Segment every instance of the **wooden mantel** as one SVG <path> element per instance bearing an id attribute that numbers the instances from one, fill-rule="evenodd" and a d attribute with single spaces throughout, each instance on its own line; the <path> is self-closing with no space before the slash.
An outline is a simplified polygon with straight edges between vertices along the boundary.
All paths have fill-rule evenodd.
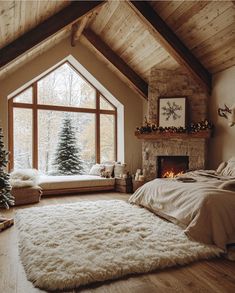
<path id="1" fill-rule="evenodd" d="M 165 132 L 161 133 L 157 132 L 145 133 L 140 133 L 137 131 L 135 131 L 135 136 L 139 139 L 146 140 L 150 140 L 169 139 L 185 139 L 200 138 L 207 139 L 211 137 L 211 130 L 203 130 L 198 132 L 192 133 L 175 133 Z"/>

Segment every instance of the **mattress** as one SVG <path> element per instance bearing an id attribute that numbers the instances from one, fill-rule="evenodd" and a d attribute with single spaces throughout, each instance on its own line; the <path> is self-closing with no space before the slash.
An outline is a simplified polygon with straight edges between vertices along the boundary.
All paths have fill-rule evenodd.
<path id="1" fill-rule="evenodd" d="M 115 184 L 115 179 L 113 178 L 104 178 L 99 176 L 89 175 L 83 175 L 61 176 L 48 176 L 42 175 L 44 176 L 40 176 L 38 185 L 44 190 L 63 189 L 68 189 L 72 188 L 73 189 L 87 187 L 93 188 L 91 187 L 110 186 L 114 186 Z"/>

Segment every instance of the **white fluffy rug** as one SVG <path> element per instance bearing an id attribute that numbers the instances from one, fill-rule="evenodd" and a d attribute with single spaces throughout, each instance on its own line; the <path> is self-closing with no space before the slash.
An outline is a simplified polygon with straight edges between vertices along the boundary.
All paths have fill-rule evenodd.
<path id="1" fill-rule="evenodd" d="M 113 279 L 133 273 L 142 273 L 179 264 L 186 264 L 196 260 L 218 256 L 221 250 L 213 246 L 204 245 L 189 240 L 178 226 L 164 221 L 145 209 L 133 206 L 123 201 L 115 200 L 86 201 L 73 204 L 69 204 L 25 209 L 17 212 L 16 221 L 19 231 L 19 243 L 21 259 L 27 274 L 27 278 L 40 288 L 49 290 L 64 289 L 69 289 L 93 282 Z"/>

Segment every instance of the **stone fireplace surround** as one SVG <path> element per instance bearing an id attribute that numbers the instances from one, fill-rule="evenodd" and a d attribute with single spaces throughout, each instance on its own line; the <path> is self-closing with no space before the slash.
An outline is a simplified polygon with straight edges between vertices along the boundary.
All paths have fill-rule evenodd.
<path id="1" fill-rule="evenodd" d="M 149 86 L 148 109 L 148 120 L 151 123 L 157 124 L 158 116 L 158 97 L 174 97 L 176 96 L 187 97 L 187 112 L 188 122 L 198 122 L 207 118 L 207 108 L 208 94 L 206 90 L 199 85 L 186 73 L 179 70 L 163 70 L 155 68 L 152 68 L 150 77 Z M 142 166 L 146 171 L 147 180 L 151 180 L 157 177 L 157 164 L 156 156 L 175 156 L 179 155 L 182 156 L 189 156 L 189 170 L 202 169 L 206 168 L 207 147 L 206 138 L 195 138 L 189 137 L 187 138 L 161 138 L 150 140 L 142 140 Z"/>
<path id="2" fill-rule="evenodd" d="M 205 169 L 206 155 L 206 140 L 202 138 L 198 139 L 191 138 L 186 140 L 184 139 L 161 139 L 157 141 L 142 141 L 143 164 L 143 168 L 147 170 L 146 171 L 147 180 L 151 180 L 157 177 L 157 161 L 156 157 L 161 156 L 165 156 L 169 155 L 174 156 L 189 156 L 189 170 L 201 169 Z"/>

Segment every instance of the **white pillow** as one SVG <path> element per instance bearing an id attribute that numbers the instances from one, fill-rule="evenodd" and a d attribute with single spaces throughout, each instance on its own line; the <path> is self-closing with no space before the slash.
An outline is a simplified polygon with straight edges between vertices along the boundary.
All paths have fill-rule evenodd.
<path id="1" fill-rule="evenodd" d="M 110 174 L 112 177 L 114 169 L 114 164 L 110 165 L 112 164 L 106 164 L 104 165 L 105 169 L 105 172 L 111 173 Z"/>
<path id="2" fill-rule="evenodd" d="M 220 174 L 226 166 L 227 164 L 227 162 L 221 162 L 216 170 L 216 173 Z"/>
<path id="3" fill-rule="evenodd" d="M 117 178 L 121 176 L 119 175 L 122 175 L 126 173 L 126 164 L 122 164 L 116 163 L 114 167 L 114 177 Z"/>
<path id="4" fill-rule="evenodd" d="M 235 176 L 235 157 L 233 157 L 229 159 L 226 166 L 225 167 L 221 172 L 221 175 L 226 176 Z"/>
<path id="5" fill-rule="evenodd" d="M 89 175 L 92 175 L 101 176 L 102 171 L 106 170 L 105 169 L 104 165 L 100 164 L 96 164 L 92 166 L 89 172 Z"/>

